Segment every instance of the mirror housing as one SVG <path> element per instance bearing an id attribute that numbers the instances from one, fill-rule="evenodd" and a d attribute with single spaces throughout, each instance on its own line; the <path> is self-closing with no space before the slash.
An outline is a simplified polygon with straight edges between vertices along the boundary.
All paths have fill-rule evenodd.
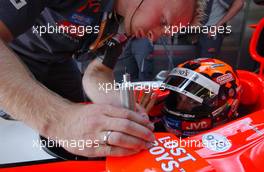
<path id="1" fill-rule="evenodd" d="M 253 59 L 260 63 L 260 71 L 259 75 L 263 77 L 264 77 L 264 18 L 263 18 L 258 25 L 252 37 L 250 44 L 250 53 Z"/>

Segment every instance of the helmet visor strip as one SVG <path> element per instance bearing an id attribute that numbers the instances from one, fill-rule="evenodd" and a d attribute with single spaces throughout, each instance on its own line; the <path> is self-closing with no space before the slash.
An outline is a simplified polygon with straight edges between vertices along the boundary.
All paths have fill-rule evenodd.
<path id="1" fill-rule="evenodd" d="M 203 103 L 204 99 L 207 98 L 211 98 L 218 94 L 220 86 L 220 85 L 204 76 L 203 75 L 188 69 L 184 68 L 175 68 L 169 75 L 169 77 L 165 80 L 164 85 L 165 83 L 165 88 L 182 94 L 200 103 Z"/>

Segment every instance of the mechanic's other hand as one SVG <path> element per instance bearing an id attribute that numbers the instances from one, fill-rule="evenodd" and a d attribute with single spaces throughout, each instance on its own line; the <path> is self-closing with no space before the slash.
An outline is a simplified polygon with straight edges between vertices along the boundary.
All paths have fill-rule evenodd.
<path id="1" fill-rule="evenodd" d="M 79 148 L 70 147 L 64 148 L 74 154 L 89 157 L 120 156 L 126 156 L 134 154 L 139 152 L 150 147 L 155 139 L 153 132 L 154 126 L 151 124 L 147 115 L 143 113 L 142 114 L 138 113 L 128 110 L 107 105 L 94 104 L 88 105 L 84 105 L 74 104 L 68 109 L 68 114 L 64 114 L 62 121 L 60 121 L 55 130 L 58 138 L 62 138 L 68 140 L 95 141 L 99 142 L 99 146 L 85 147 L 84 150 L 79 150 Z M 104 143 L 104 139 L 109 131 L 112 131 L 107 140 L 107 144 Z"/>

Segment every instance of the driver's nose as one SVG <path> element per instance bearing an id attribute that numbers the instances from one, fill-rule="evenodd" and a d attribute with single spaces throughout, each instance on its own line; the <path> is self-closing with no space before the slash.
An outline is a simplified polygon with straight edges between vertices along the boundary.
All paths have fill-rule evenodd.
<path id="1" fill-rule="evenodd" d="M 188 97 L 184 96 L 181 95 L 178 100 L 177 105 L 177 109 L 181 109 L 182 110 L 187 111 L 191 108 L 189 103 L 188 102 L 187 98 Z"/>

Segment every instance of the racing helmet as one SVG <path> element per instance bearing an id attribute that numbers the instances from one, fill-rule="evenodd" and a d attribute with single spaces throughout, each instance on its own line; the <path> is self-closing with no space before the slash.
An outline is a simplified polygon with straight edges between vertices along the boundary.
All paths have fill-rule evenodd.
<path id="1" fill-rule="evenodd" d="M 237 111 L 241 93 L 241 88 L 239 80 L 235 72 L 232 67 L 224 62 L 217 59 L 201 58 L 200 59 L 192 60 L 179 65 L 171 71 L 163 83 L 164 88 L 171 91 L 165 101 L 163 111 L 164 115 L 163 120 L 165 128 L 170 132 L 182 137 L 187 137 L 212 128 L 216 126 L 227 122 L 238 117 Z"/>

